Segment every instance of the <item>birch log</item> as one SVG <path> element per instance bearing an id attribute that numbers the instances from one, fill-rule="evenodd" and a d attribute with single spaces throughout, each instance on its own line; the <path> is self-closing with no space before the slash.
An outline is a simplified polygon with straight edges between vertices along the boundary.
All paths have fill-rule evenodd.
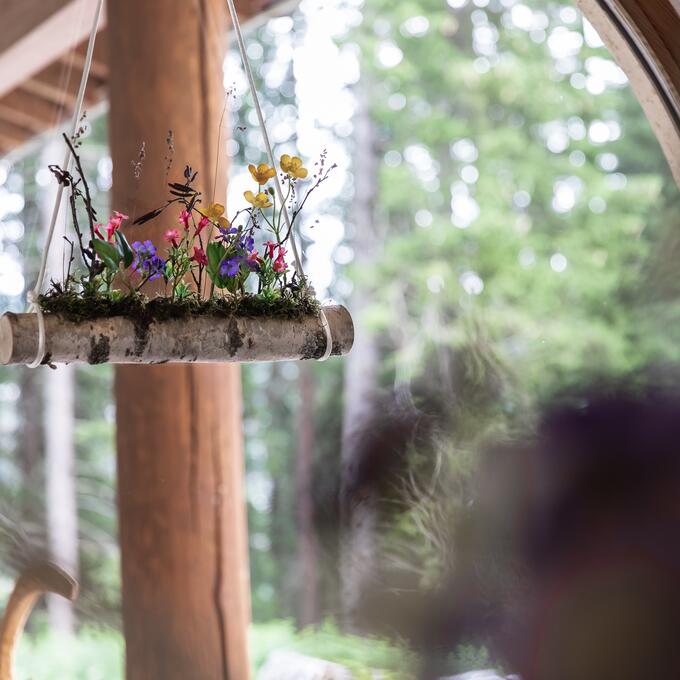
<path id="1" fill-rule="evenodd" d="M 202 363 L 248 362 L 316 359 L 323 356 L 326 346 L 326 336 L 318 316 L 307 316 L 297 320 L 276 318 L 199 316 L 143 323 L 132 318 L 120 316 L 76 322 L 68 320 L 57 314 L 45 314 L 46 353 L 43 364 L 60 363 L 119 364 Z M 24 364 L 33 361 L 38 350 L 38 315 L 6 313 L 0 319 L 0 364 Z M 354 337 L 353 322 L 347 309 L 340 305 L 324 306 L 333 339 L 332 355 L 344 355 L 350 351 Z"/>

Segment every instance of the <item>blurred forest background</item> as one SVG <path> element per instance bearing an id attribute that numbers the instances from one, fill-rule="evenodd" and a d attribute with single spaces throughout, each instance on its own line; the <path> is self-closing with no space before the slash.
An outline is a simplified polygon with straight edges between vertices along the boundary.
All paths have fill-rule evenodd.
<path id="1" fill-rule="evenodd" d="M 598 378 L 631 379 L 642 372 L 670 376 L 680 353 L 675 255 L 679 250 L 680 196 L 649 125 L 626 80 L 592 28 L 570 3 L 547 0 L 304 0 L 292 16 L 272 19 L 249 36 L 249 55 L 256 68 L 277 153 L 297 151 L 311 163 L 324 148 L 340 168 L 316 198 L 302 233 L 309 272 L 319 295 L 347 303 L 357 320 L 357 343 L 350 357 L 321 364 L 264 364 L 243 367 L 253 615 L 253 664 L 258 666 L 272 648 L 286 645 L 361 668 L 378 667 L 389 677 L 402 677 L 409 665 L 385 643 L 365 644 L 344 635 L 356 629 L 352 613 L 373 578 L 423 591 L 434 588 L 455 559 L 456 512 L 469 501 L 476 456 L 485 443 L 529 426 L 538 406 L 569 388 Z M 58 371 L 0 368 L 0 583 L 6 595 L 20 564 L 33 554 L 48 553 L 78 568 L 83 593 L 74 610 L 54 601 L 33 619 L 20 657 L 21 678 L 121 678 L 120 598 L 115 505 L 114 411 L 111 367 L 59 367 Z M 341 492 L 358 451 L 351 433 L 384 402 L 388 394 L 395 403 L 435 416 L 448 435 L 445 447 L 420 456 L 395 484 L 400 502 L 388 513 L 371 500 L 355 510 L 365 522 L 342 513 Z M 0 161 L 0 310 L 21 310 L 33 279 L 54 185 L 47 166 L 61 155 L 60 144 L 43 142 L 20 159 Z M 246 164 L 263 160 L 263 151 L 237 55 L 229 53 L 224 86 L 236 86 L 230 103 L 232 136 L 223 149 L 231 160 L 230 201 L 237 201 L 247 182 Z M 100 212 L 107 215 L 111 172 L 104 112 L 93 112 L 81 156 L 95 181 Z M 489 663 L 483 649 L 460 648 L 451 671 Z M 60 635 L 76 635 L 66 645 Z"/>

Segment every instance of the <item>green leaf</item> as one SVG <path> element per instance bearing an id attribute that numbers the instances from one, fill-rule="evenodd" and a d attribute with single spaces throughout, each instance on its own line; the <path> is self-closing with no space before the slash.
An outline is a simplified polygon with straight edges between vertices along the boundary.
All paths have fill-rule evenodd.
<path id="1" fill-rule="evenodd" d="M 224 277 L 220 276 L 220 266 L 227 255 L 227 249 L 223 244 L 216 242 L 210 242 L 206 249 L 206 254 L 208 258 L 208 262 L 207 271 L 210 278 L 217 288 L 221 289 L 226 288 L 230 285 L 231 281 L 228 277 Z"/>
<path id="2" fill-rule="evenodd" d="M 185 282 L 181 282 L 177 284 L 175 290 L 175 294 L 176 298 L 181 300 L 190 296 L 191 290 Z"/>
<path id="3" fill-rule="evenodd" d="M 208 260 L 208 271 L 210 272 L 219 273 L 219 266 L 226 256 L 226 248 L 223 244 L 216 242 L 212 242 L 207 245 L 206 252 Z"/>
<path id="4" fill-rule="evenodd" d="M 112 271 L 117 271 L 122 258 L 120 253 L 115 245 L 99 239 L 95 239 L 93 242 L 93 247 L 95 251 L 100 257 L 105 266 Z"/>
<path id="5" fill-rule="evenodd" d="M 116 230 L 115 235 L 118 246 L 118 251 L 122 259 L 124 268 L 127 268 L 131 266 L 134 260 L 134 254 L 124 234 Z"/>

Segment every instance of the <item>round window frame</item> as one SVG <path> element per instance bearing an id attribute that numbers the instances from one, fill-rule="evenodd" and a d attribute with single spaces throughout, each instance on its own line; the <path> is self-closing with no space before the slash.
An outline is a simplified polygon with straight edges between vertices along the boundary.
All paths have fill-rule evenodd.
<path id="1" fill-rule="evenodd" d="M 624 71 L 657 137 L 676 181 L 680 188 L 680 0 L 576 0 L 578 7 L 596 29 L 615 60 Z"/>

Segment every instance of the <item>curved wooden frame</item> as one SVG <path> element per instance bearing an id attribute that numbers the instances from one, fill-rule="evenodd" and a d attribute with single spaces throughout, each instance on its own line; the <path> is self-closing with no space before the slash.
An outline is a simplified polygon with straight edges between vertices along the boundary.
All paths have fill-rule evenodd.
<path id="1" fill-rule="evenodd" d="M 660 143 L 676 181 L 680 187 L 680 0 L 575 0 L 582 12 L 597 30 L 614 58 L 627 75 L 632 88 L 641 104 Z"/>

